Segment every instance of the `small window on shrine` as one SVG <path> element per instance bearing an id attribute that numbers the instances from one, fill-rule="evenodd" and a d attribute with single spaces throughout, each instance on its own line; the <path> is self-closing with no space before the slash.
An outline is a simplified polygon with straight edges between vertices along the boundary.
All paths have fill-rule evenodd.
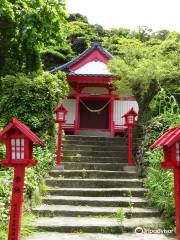
<path id="1" fill-rule="evenodd" d="M 180 143 L 178 141 L 176 144 L 176 161 L 180 161 Z"/>
<path id="2" fill-rule="evenodd" d="M 19 160 L 24 159 L 24 139 L 11 139 L 11 156 L 12 160 Z"/>

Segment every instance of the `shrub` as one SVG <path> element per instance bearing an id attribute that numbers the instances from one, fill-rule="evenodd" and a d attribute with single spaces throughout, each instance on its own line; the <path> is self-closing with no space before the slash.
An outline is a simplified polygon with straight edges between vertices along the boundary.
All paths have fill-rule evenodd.
<path id="1" fill-rule="evenodd" d="M 146 129 L 144 139 L 141 146 L 144 150 L 144 152 L 139 160 L 144 168 L 143 171 L 143 175 L 145 176 L 144 183 L 145 186 L 148 190 L 147 196 L 151 204 L 161 210 L 165 219 L 166 227 L 174 229 L 175 225 L 175 216 L 174 193 L 174 189 L 173 170 L 165 170 L 160 167 L 160 164 L 163 160 L 163 153 L 161 149 L 149 150 L 149 146 L 167 130 L 173 127 L 180 125 L 180 115 L 178 111 L 177 114 L 169 114 L 171 113 L 162 114 L 150 120 L 147 128 Z"/>
<path id="2" fill-rule="evenodd" d="M 0 114 L 1 118 L 0 125 L 0 130 L 7 124 L 9 123 L 9 116 L 14 116 L 26 124 L 45 141 L 46 147 L 42 149 L 41 147 L 35 145 L 34 152 L 34 159 L 38 160 L 38 163 L 36 167 L 26 169 L 24 197 L 25 198 L 24 205 L 24 212 L 23 216 L 29 214 L 32 206 L 37 203 L 41 193 L 44 194 L 46 188 L 43 180 L 47 175 L 54 163 L 54 156 L 56 144 L 55 137 L 55 127 L 53 113 L 54 108 L 65 96 L 68 92 L 68 88 L 65 76 L 64 74 L 60 72 L 55 75 L 45 72 L 44 73 L 26 75 L 21 73 L 13 76 L 8 75 L 0 79 Z M 3 240 L 7 239 L 9 210 L 10 206 L 11 193 L 12 189 L 13 169 L 0 168 L 0 217 L 1 215 L 0 222 L 1 228 L 0 235 L 0 239 Z M 5 159 L 5 146 L 0 144 L 0 159 Z M 26 234 L 29 230 L 22 224 L 23 227 L 22 232 Z"/>
<path id="3" fill-rule="evenodd" d="M 41 135 L 45 133 L 53 137 L 54 124 L 53 111 L 56 105 L 67 95 L 68 91 L 68 87 L 64 73 L 58 72 L 55 76 L 47 72 L 44 72 L 40 74 L 31 74 L 27 75 L 20 73 L 14 76 L 8 75 L 0 79 L 0 109 L 1 123 L 4 127 L 9 121 L 9 116 L 14 116 L 29 126 L 32 130 Z"/>

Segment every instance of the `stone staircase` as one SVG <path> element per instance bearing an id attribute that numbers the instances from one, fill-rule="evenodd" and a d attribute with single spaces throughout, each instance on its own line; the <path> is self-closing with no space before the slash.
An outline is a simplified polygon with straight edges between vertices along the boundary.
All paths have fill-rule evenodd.
<path id="1" fill-rule="evenodd" d="M 38 217 L 34 225 L 39 232 L 29 239 L 35 240 L 38 239 L 44 240 L 71 239 L 75 240 L 90 239 L 119 239 L 115 234 L 121 234 L 121 239 L 142 239 L 139 237 L 135 238 L 135 229 L 140 226 L 147 229 L 159 228 L 162 224 L 158 210 L 149 208 L 146 200 L 144 196 L 146 192 L 142 185 L 142 181 L 137 177 L 136 167 L 127 167 L 127 142 L 124 137 L 111 139 L 102 137 L 72 136 L 66 136 L 66 141 L 63 145 L 63 158 L 62 156 L 63 166 L 55 166 L 46 182 L 48 189 L 48 195 L 43 198 L 43 204 L 35 209 L 34 212 Z M 129 237 L 125 238 L 126 234 Z"/>

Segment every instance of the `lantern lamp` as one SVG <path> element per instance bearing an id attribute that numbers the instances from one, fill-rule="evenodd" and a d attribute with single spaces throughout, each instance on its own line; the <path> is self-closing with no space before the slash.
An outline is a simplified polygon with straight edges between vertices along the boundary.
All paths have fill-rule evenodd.
<path id="1" fill-rule="evenodd" d="M 128 128 L 128 165 L 132 165 L 134 164 L 133 161 L 133 153 L 132 155 L 133 147 L 132 143 L 133 137 L 132 128 L 134 127 L 135 123 L 135 118 L 136 118 L 138 114 L 132 107 L 126 114 L 121 117 L 124 117 L 125 119 L 125 126 L 129 127 Z"/>
<path id="2" fill-rule="evenodd" d="M 33 144 L 33 143 L 37 143 L 41 145 L 41 146 L 45 146 L 44 145 L 43 141 L 38 138 L 28 127 L 17 119 L 16 118 L 12 118 L 10 123 L 0 132 L 0 142 L 2 142 L 6 144 L 6 159 L 1 162 L 3 166 L 8 166 L 13 167 L 17 165 L 32 166 L 36 164 L 36 160 L 32 160 Z"/>
<path id="3" fill-rule="evenodd" d="M 62 103 L 61 105 L 59 105 L 55 110 L 55 115 L 57 124 L 58 123 L 65 123 L 66 121 L 66 116 L 68 111 L 63 105 Z"/>
<path id="4" fill-rule="evenodd" d="M 14 117 L 10 119 L 10 123 L 0 132 L 0 142 L 6 144 L 6 159 L 0 162 L 3 167 L 14 167 L 14 174 L 12 190 L 11 204 L 9 224 L 8 239 L 20 240 L 21 232 L 20 233 L 21 227 L 21 222 L 23 201 L 24 183 L 25 172 L 25 168 L 34 166 L 37 164 L 37 160 L 32 160 L 33 150 L 33 144 L 38 144 L 42 146 L 45 146 L 44 142 L 31 131 L 29 127 L 24 124 Z"/>
<path id="5" fill-rule="evenodd" d="M 63 105 L 64 104 L 59 105 L 55 110 L 56 122 L 57 122 L 59 126 L 58 131 L 58 138 L 57 155 L 56 164 L 60 165 L 61 163 L 61 153 L 62 137 L 62 124 L 66 122 L 66 116 L 68 111 Z"/>
<path id="6" fill-rule="evenodd" d="M 128 126 L 134 126 L 135 124 L 135 120 L 138 115 L 138 113 L 132 108 L 124 115 L 123 116 L 125 119 L 125 125 Z"/>
<path id="7" fill-rule="evenodd" d="M 180 190 L 180 126 L 177 126 L 177 127 L 170 129 L 167 131 L 158 139 L 151 145 L 151 148 L 156 148 L 160 147 L 163 148 L 164 158 L 163 162 L 161 162 L 161 167 L 165 169 L 173 169 L 174 175 L 174 193 L 175 201 L 176 221 L 176 230 L 177 240 L 180 240 Z"/>
<path id="8" fill-rule="evenodd" d="M 164 156 L 164 160 L 161 164 L 161 167 L 169 169 L 173 169 L 176 167 L 180 167 L 180 126 L 173 128 L 167 131 L 158 139 L 155 142 L 151 147 L 152 148 L 162 147 L 163 149 Z"/>

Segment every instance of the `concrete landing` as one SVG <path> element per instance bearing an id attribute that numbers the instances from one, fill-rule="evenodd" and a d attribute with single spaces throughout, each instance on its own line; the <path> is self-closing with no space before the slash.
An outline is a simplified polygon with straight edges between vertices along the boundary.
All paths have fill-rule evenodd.
<path id="1" fill-rule="evenodd" d="M 50 233 L 47 232 L 43 233 L 36 233 L 32 236 L 25 239 L 28 240 L 61 240 L 59 239 L 66 240 L 153 240 L 151 239 L 160 240 L 174 240 L 177 238 L 169 237 L 168 237 L 162 234 L 123 234 L 119 235 L 107 234 L 89 234 L 79 233 L 75 234 L 71 233 L 67 234 L 59 233 Z"/>

